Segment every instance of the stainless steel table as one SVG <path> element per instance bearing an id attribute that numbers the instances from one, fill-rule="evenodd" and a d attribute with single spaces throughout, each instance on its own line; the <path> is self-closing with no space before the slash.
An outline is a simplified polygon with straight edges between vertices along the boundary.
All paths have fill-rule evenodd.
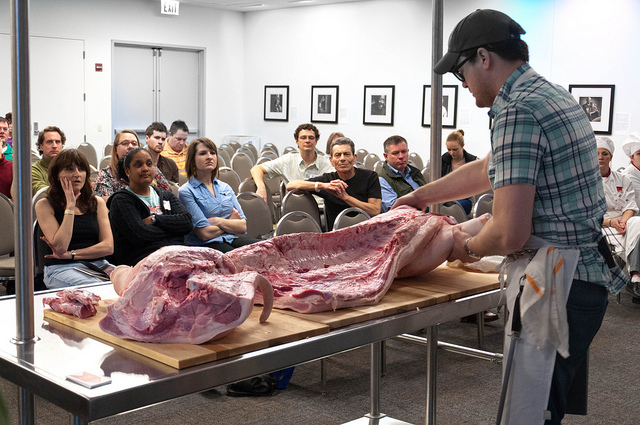
<path id="1" fill-rule="evenodd" d="M 423 308 L 340 328 L 325 334 L 181 370 L 175 369 L 122 348 L 111 346 L 76 330 L 50 327 L 43 319 L 42 294 L 35 295 L 35 317 L 37 342 L 19 345 L 13 343 L 16 317 L 14 297 L 0 298 L 0 320 L 5 324 L 0 331 L 0 376 L 66 410 L 73 416 L 72 421 L 80 424 L 114 415 L 247 378 L 327 356 L 365 345 L 376 343 L 395 336 L 427 327 L 435 330 L 437 324 L 455 320 L 463 316 L 497 306 L 501 303 L 500 290 L 496 289 Z M 433 343 L 437 348 L 437 332 L 429 339 L 428 378 L 427 423 L 435 423 L 435 349 Z M 88 389 L 66 380 L 65 376 L 84 371 L 112 376 L 112 383 L 98 388 Z M 95 293 L 106 299 L 116 296 L 110 284 L 89 288 Z"/>

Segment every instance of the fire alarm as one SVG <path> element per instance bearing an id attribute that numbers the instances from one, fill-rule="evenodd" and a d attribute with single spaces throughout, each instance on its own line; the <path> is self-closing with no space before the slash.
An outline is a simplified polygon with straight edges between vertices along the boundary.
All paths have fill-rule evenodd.
<path id="1" fill-rule="evenodd" d="M 95 66 L 95 71 L 98 72 L 102 72 L 103 70 L 103 65 L 100 63 L 96 63 Z"/>

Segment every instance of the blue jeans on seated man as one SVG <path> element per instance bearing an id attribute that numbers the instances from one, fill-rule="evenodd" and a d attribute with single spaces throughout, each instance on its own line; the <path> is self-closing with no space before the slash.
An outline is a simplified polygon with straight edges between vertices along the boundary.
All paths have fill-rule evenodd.
<path id="1" fill-rule="evenodd" d="M 556 358 L 549 401 L 547 409 L 551 412 L 551 420 L 546 420 L 545 425 L 551 425 L 560 424 L 565 414 L 567 394 L 577 371 L 585 360 L 591 343 L 599 329 L 605 314 L 608 303 L 608 290 L 603 286 L 579 280 L 574 280 L 571 288 L 566 307 L 569 330 L 569 348 L 570 356 L 565 359 L 556 352 Z"/>
<path id="2" fill-rule="evenodd" d="M 88 284 L 101 283 L 104 281 L 81 272 L 75 269 L 76 267 L 89 270 L 86 266 L 78 262 L 71 263 L 51 265 L 44 268 L 44 284 L 49 289 L 62 289 L 69 287 Z M 110 265 L 111 264 L 107 261 L 103 259 L 101 260 L 89 261 L 93 264 L 101 268 L 106 265 Z"/>

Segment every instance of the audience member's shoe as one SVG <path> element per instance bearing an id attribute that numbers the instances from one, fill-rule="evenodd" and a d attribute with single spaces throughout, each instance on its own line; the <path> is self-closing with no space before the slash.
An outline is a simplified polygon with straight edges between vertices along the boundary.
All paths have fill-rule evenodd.
<path id="1" fill-rule="evenodd" d="M 484 314 L 484 322 L 486 323 L 495 321 L 499 319 L 499 315 L 495 313 L 490 311 L 485 311 Z M 461 321 L 469 323 L 477 323 L 477 316 L 478 315 L 474 314 L 472 315 L 466 316 L 461 319 Z"/>

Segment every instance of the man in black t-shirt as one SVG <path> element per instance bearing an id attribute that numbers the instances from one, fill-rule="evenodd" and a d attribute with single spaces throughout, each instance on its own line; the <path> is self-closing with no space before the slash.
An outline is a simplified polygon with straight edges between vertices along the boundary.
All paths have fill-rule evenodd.
<path id="1" fill-rule="evenodd" d="M 287 184 L 287 190 L 298 189 L 312 191 L 325 200 L 325 211 L 328 229 L 332 230 L 334 221 L 338 214 L 345 209 L 351 207 L 359 207 L 371 216 L 379 215 L 381 206 L 381 189 L 377 173 L 370 170 L 355 168 L 354 165 L 357 158 L 353 141 L 344 136 L 333 141 L 330 147 L 331 157 L 331 163 L 336 171 L 306 180 L 293 180 Z"/>

